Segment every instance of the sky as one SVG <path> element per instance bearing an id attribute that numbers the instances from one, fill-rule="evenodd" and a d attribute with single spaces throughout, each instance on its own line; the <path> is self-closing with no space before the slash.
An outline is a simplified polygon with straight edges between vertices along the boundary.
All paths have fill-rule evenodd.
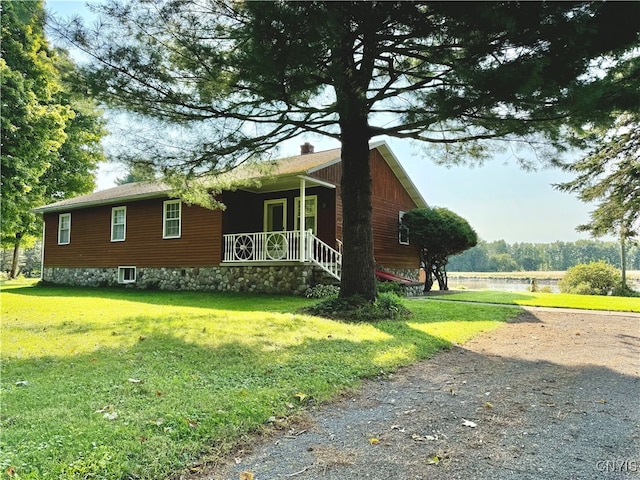
<path id="1" fill-rule="evenodd" d="M 560 192 L 553 188 L 552 184 L 570 180 L 571 176 L 558 169 L 539 169 L 533 172 L 523 170 L 512 161 L 497 158 L 479 167 L 457 166 L 449 167 L 438 165 L 414 142 L 390 138 L 385 139 L 429 206 L 446 207 L 466 219 L 476 231 L 480 239 L 487 241 L 504 240 L 510 244 L 519 242 L 546 243 L 558 241 L 568 242 L 590 238 L 588 234 L 574 230 L 578 225 L 589 223 L 589 214 L 596 206 L 581 202 L 572 194 Z M 46 7 L 50 12 L 63 17 L 74 15 L 89 16 L 85 0 L 46 0 Z M 336 140 L 302 136 L 281 146 L 279 153 L 284 157 L 299 154 L 299 145 L 307 141 L 315 145 L 315 152 L 340 146 Z M 98 174 L 97 189 L 101 190 L 115 186 L 115 178 L 126 176 L 126 170 L 120 165 L 109 163 L 101 166 Z"/>

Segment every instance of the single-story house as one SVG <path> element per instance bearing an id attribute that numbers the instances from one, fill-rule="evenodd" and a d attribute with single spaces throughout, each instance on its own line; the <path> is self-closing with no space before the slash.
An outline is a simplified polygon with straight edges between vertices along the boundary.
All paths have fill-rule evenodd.
<path id="1" fill-rule="evenodd" d="M 300 155 L 278 161 L 271 172 L 255 184 L 221 192 L 218 198 L 227 208 L 213 210 L 185 203 L 179 198 L 172 198 L 170 188 L 162 183 L 131 183 L 33 209 L 44 216 L 44 232 L 42 278 L 48 282 L 71 285 L 100 286 L 124 284 L 141 288 L 298 293 L 315 284 L 339 280 L 341 272 L 342 204 L 340 192 L 341 149 L 314 152 L 312 145 L 304 144 Z M 374 243 L 374 254 L 377 268 L 407 278 L 418 280 L 419 260 L 415 248 L 409 244 L 407 232 L 401 231 L 399 220 L 405 211 L 427 205 L 425 201 L 386 143 L 377 141 L 370 146 Z"/>

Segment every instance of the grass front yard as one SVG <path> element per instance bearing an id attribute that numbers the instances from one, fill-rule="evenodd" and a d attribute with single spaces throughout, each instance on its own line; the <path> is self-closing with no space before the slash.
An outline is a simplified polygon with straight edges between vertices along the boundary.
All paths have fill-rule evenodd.
<path id="1" fill-rule="evenodd" d="M 640 297 L 625 297 L 590 295 L 562 294 L 538 292 L 507 292 L 482 290 L 458 293 L 444 294 L 439 298 L 447 300 L 501 304 L 507 304 L 523 306 L 558 307 L 594 310 L 640 312 Z"/>
<path id="2" fill-rule="evenodd" d="M 518 312 L 512 308 L 456 303 L 406 301 L 414 315 L 404 320 L 367 324 L 345 323 L 295 313 L 314 301 L 293 297 L 40 287 L 29 284 L 8 283 L 2 286 L 1 374 L 0 471 L 3 478 L 38 479 L 89 479 L 162 478 L 225 454 L 247 434 L 283 421 L 311 403 L 326 401 L 346 389 L 355 388 L 362 379 L 391 371 L 497 326 Z"/>

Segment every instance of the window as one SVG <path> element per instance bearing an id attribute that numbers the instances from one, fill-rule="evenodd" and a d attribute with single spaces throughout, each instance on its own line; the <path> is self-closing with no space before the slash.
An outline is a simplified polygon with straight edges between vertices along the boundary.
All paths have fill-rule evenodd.
<path id="1" fill-rule="evenodd" d="M 399 243 L 405 245 L 409 245 L 409 231 L 408 227 L 402 224 L 402 219 L 405 213 L 404 211 L 400 211 L 399 214 Z"/>
<path id="2" fill-rule="evenodd" d="M 112 210 L 111 233 L 111 242 L 124 241 L 126 234 L 126 207 L 113 207 Z"/>
<path id="3" fill-rule="evenodd" d="M 71 213 L 59 214 L 58 233 L 58 244 L 62 245 L 70 243 L 71 219 Z"/>
<path id="4" fill-rule="evenodd" d="M 179 200 L 164 201 L 163 228 L 163 238 L 167 239 L 170 238 L 180 238 L 181 234 L 181 201 Z"/>
<path id="5" fill-rule="evenodd" d="M 118 269 L 118 283 L 122 284 L 131 283 L 135 283 L 136 279 L 136 266 L 119 266 Z"/>
<path id="6" fill-rule="evenodd" d="M 313 234 L 315 235 L 317 231 L 317 196 L 315 195 L 305 197 L 305 230 L 311 229 Z M 295 230 L 299 230 L 300 226 L 300 197 L 295 197 L 295 204 L 294 212 L 295 220 Z"/>

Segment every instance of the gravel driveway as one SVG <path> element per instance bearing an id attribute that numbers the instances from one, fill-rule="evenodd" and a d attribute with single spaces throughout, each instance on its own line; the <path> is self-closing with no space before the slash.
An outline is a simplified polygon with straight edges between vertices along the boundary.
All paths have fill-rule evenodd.
<path id="1" fill-rule="evenodd" d="M 640 315 L 599 313 L 531 308 L 507 325 L 382 379 L 366 382 L 358 392 L 311 411 L 307 418 L 289 431 L 265 439 L 250 452 L 238 452 L 234 462 L 197 478 L 239 480 L 242 471 L 251 472 L 256 480 L 297 479 L 451 480 L 456 479 L 597 479 L 640 478 Z"/>

